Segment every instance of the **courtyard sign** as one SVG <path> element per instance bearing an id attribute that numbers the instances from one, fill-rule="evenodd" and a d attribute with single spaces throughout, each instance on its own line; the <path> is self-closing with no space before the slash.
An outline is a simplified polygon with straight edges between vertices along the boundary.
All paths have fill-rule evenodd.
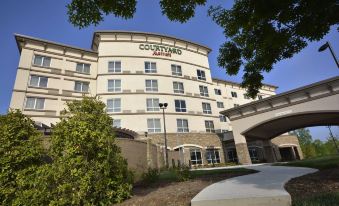
<path id="1" fill-rule="evenodd" d="M 140 50 L 148 50 L 153 51 L 153 56 L 164 56 L 171 57 L 172 54 L 182 55 L 182 51 L 179 49 L 173 47 L 157 45 L 155 44 L 140 44 L 139 47 Z"/>

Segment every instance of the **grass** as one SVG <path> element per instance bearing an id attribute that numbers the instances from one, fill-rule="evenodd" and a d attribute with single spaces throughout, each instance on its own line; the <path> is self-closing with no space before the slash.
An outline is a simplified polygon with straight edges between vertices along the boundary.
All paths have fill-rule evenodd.
<path id="1" fill-rule="evenodd" d="M 322 193 L 316 196 L 314 196 L 304 199 L 297 200 L 293 200 L 292 205 L 293 206 L 331 206 L 338 205 L 339 203 L 339 192 L 333 192 L 331 193 Z"/>
<path id="2" fill-rule="evenodd" d="M 276 166 L 287 166 L 304 167 L 315 168 L 320 170 L 325 169 L 329 169 L 339 167 L 339 155 L 332 155 L 330 156 L 318 157 L 297 161 L 285 163 L 277 163 L 273 165 Z"/>
<path id="3" fill-rule="evenodd" d="M 224 169 L 206 170 L 194 170 L 190 171 L 190 175 L 192 179 L 202 177 L 202 176 L 215 175 L 226 173 L 242 173 L 246 172 L 253 173 L 257 171 L 243 168 L 238 168 L 236 169 Z M 159 176 L 159 180 L 162 181 L 177 181 L 177 174 L 173 171 L 175 170 L 165 170 L 167 171 L 162 171 Z"/>

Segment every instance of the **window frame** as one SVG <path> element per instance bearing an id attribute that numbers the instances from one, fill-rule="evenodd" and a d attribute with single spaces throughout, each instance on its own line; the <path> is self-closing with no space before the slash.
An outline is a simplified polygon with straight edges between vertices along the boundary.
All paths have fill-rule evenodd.
<path id="1" fill-rule="evenodd" d="M 222 95 L 221 90 L 221 89 L 214 88 L 215 94 L 216 95 Z"/>
<path id="2" fill-rule="evenodd" d="M 215 131 L 214 122 L 211 120 L 205 120 L 205 126 L 206 132 L 211 133 L 215 133 Z"/>
<path id="3" fill-rule="evenodd" d="M 25 109 L 29 109 L 40 110 L 44 110 L 45 108 L 45 98 L 31 97 L 26 97 L 25 104 Z M 33 107 L 28 107 L 27 102 L 28 104 L 29 99 L 34 99 L 34 102 Z M 38 100 L 42 100 L 42 108 L 37 108 L 38 102 L 37 104 Z"/>
<path id="4" fill-rule="evenodd" d="M 231 91 L 231 95 L 233 98 L 237 98 L 238 96 L 237 97 L 237 92 L 233 91 Z"/>
<path id="5" fill-rule="evenodd" d="M 200 96 L 209 97 L 208 88 L 207 86 L 199 85 Z"/>
<path id="6" fill-rule="evenodd" d="M 224 105 L 224 103 L 219 101 L 217 101 L 217 108 L 225 108 Z"/>
<path id="7" fill-rule="evenodd" d="M 122 83 L 121 79 L 108 79 L 107 82 L 107 91 L 110 92 L 121 92 L 122 90 Z M 110 85 L 109 86 L 110 81 L 113 81 L 113 87 L 109 87 Z M 120 81 L 118 82 L 120 82 L 120 87 L 116 87 L 116 82 Z"/>
<path id="8" fill-rule="evenodd" d="M 172 75 L 177 76 L 182 76 L 182 70 L 181 65 L 171 64 L 171 69 Z"/>
<path id="9" fill-rule="evenodd" d="M 49 68 L 51 66 L 51 62 L 52 58 L 51 57 L 37 54 L 34 54 L 33 61 L 33 65 L 36 66 L 44 67 Z M 36 64 L 36 59 L 37 57 L 41 57 L 41 64 Z M 48 63 L 48 65 L 44 65 L 46 60 L 50 61 Z"/>
<path id="10" fill-rule="evenodd" d="M 159 98 L 147 98 L 146 101 L 146 111 L 151 112 L 153 112 L 160 111 L 159 102 Z M 148 103 L 151 99 L 151 104 L 152 104 L 150 108 L 148 104 Z M 157 100 L 157 105 L 156 103 Z"/>
<path id="11" fill-rule="evenodd" d="M 161 133 L 161 122 L 160 118 L 147 118 L 147 129 L 148 133 Z M 150 120 L 152 122 L 153 126 L 154 127 L 150 127 L 149 122 L 150 124 Z M 159 122 L 159 128 L 156 127 L 156 122 Z"/>
<path id="12" fill-rule="evenodd" d="M 206 102 L 202 102 L 202 107 L 204 115 L 205 114 L 212 114 L 211 104 Z"/>
<path id="13" fill-rule="evenodd" d="M 192 165 L 202 165 L 203 163 L 202 156 L 202 152 L 200 148 L 191 148 L 190 151 L 190 160 Z M 192 157 L 192 153 L 193 153 L 195 158 L 193 160 Z M 200 154 L 199 157 L 200 155 L 200 159 L 197 154 L 199 153 Z"/>
<path id="14" fill-rule="evenodd" d="M 121 128 L 121 119 L 113 119 L 112 126 L 115 128 Z M 118 125 L 120 126 L 114 126 L 115 124 L 115 122 L 119 122 Z"/>
<path id="15" fill-rule="evenodd" d="M 89 82 L 79 81 L 73 81 L 75 82 L 74 87 L 74 91 L 84 93 L 89 93 Z M 80 89 L 81 87 L 80 91 L 78 90 L 76 90 L 76 84 L 79 83 L 80 83 Z M 84 85 L 87 85 L 87 91 L 84 91 Z"/>
<path id="16" fill-rule="evenodd" d="M 122 71 L 122 64 L 120 60 L 115 60 L 111 61 L 108 61 L 108 65 L 107 63 L 108 69 L 108 73 L 121 73 Z M 120 70 L 117 70 L 117 63 L 121 64 L 120 65 L 120 69 L 119 67 Z M 113 68 L 110 67 L 110 64 L 113 63 Z"/>
<path id="17" fill-rule="evenodd" d="M 90 70 L 91 64 L 78 62 L 76 64 L 76 72 L 86 74 L 90 74 Z M 85 71 L 85 65 L 88 65 L 88 72 Z M 81 65 L 81 71 L 78 71 L 78 66 Z"/>
<path id="18" fill-rule="evenodd" d="M 146 79 L 145 82 L 145 91 L 150 92 L 158 92 L 158 80 L 154 79 Z M 151 87 L 147 87 L 147 81 L 150 81 L 151 83 Z M 154 87 L 154 82 L 156 82 L 156 87 Z"/>
<path id="19" fill-rule="evenodd" d="M 43 88 L 47 88 L 48 86 L 49 78 L 44 76 L 32 75 L 30 75 L 29 86 L 34 87 Z M 32 77 L 37 77 L 38 79 L 37 85 L 32 85 Z M 45 78 L 46 80 L 46 86 L 41 86 L 41 78 Z"/>
<path id="20" fill-rule="evenodd" d="M 188 133 L 189 131 L 188 119 L 184 119 L 180 118 L 175 120 L 177 120 L 177 132 L 180 133 Z"/>
<path id="21" fill-rule="evenodd" d="M 197 70 L 197 79 L 199 80 L 206 81 L 206 74 L 204 70 L 198 69 Z"/>
<path id="22" fill-rule="evenodd" d="M 185 90 L 184 92 L 184 86 L 183 82 L 173 81 L 173 92 L 176 93 L 180 94 L 184 94 Z M 179 87 L 182 86 L 182 89 Z"/>
<path id="23" fill-rule="evenodd" d="M 220 122 L 227 122 L 227 119 L 225 115 L 219 115 L 219 118 Z"/>
<path id="24" fill-rule="evenodd" d="M 208 164 L 219 164 L 221 162 L 220 159 L 220 153 L 218 149 L 206 149 L 206 159 Z"/>
<path id="25" fill-rule="evenodd" d="M 109 98 L 111 99 L 107 99 L 106 102 L 106 112 L 109 113 L 116 113 L 121 112 L 121 107 L 122 109 L 121 102 L 121 98 Z M 112 108 L 108 107 L 109 105 L 109 101 L 112 101 Z M 115 101 L 119 102 L 119 106 L 118 107 L 114 107 L 116 106 L 116 102 Z"/>
<path id="26" fill-rule="evenodd" d="M 186 101 L 184 100 L 175 100 L 175 105 L 174 103 L 175 107 L 175 111 L 178 112 L 187 112 L 187 108 Z"/>
<path id="27" fill-rule="evenodd" d="M 144 69 L 145 73 L 157 73 L 157 66 L 156 62 L 149 61 L 145 61 L 144 64 Z M 145 65 L 149 64 L 149 68 L 147 68 L 147 66 Z M 155 66 L 155 68 L 152 67 Z"/>

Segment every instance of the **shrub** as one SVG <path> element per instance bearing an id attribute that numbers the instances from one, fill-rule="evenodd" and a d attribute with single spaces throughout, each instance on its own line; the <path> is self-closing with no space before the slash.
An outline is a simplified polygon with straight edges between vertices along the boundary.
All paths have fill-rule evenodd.
<path id="1" fill-rule="evenodd" d="M 190 179 L 191 177 L 190 170 L 189 166 L 183 165 L 179 166 L 181 167 L 177 167 L 172 170 L 174 171 L 177 181 L 186 181 Z"/>
<path id="2" fill-rule="evenodd" d="M 160 173 L 158 169 L 154 168 L 148 168 L 147 172 L 143 173 L 142 176 L 142 181 L 146 183 L 153 183 L 159 180 L 159 177 Z"/>
<path id="3" fill-rule="evenodd" d="M 15 203 L 18 197 L 22 196 L 22 194 L 27 194 L 30 190 L 35 188 L 35 180 L 34 176 L 35 172 L 43 163 L 42 159 L 43 155 L 43 151 L 39 139 L 41 136 L 39 132 L 34 128 L 34 122 L 29 118 L 24 115 L 18 110 L 11 110 L 8 114 L 0 116 L 0 166 L 1 170 L 0 177 L 0 201 L 1 205 L 11 205 Z"/>

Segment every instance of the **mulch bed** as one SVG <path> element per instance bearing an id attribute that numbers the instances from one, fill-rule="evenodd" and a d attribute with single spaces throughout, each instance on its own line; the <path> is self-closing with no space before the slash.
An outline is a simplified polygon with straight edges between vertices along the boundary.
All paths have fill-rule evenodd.
<path id="1" fill-rule="evenodd" d="M 339 192 L 339 168 L 334 168 L 328 169 L 321 170 L 315 173 L 306 175 L 292 179 L 285 185 L 285 189 L 291 194 L 292 200 L 296 200 L 296 199 L 300 200 L 319 195 L 320 193 L 324 193 Z"/>
<path id="2" fill-rule="evenodd" d="M 193 179 L 188 181 L 182 182 L 161 182 L 150 185 L 142 185 L 136 186 L 133 190 L 133 196 L 129 199 L 118 205 L 123 206 L 131 205 L 136 206 L 185 206 L 190 205 L 191 199 L 203 189 L 209 185 L 222 180 L 238 176 L 249 174 L 254 172 L 247 171 L 242 172 L 219 174 L 208 175 Z"/>

